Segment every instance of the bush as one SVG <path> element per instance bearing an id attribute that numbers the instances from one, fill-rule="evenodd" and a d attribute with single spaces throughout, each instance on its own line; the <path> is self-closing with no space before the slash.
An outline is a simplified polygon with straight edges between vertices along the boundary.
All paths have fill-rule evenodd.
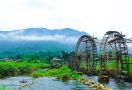
<path id="1" fill-rule="evenodd" d="M 34 71 L 35 71 L 44 67 L 47 67 L 47 64 L 41 63 L 36 63 L 22 62 L 15 62 L 11 61 L 13 62 L 0 62 L 0 78 L 8 76 L 13 76 L 18 75 L 22 74 L 21 75 L 25 74 L 29 74 Z"/>
<path id="2" fill-rule="evenodd" d="M 80 75 L 73 72 L 66 66 L 65 65 L 60 68 L 58 69 L 53 69 L 45 71 L 44 74 L 46 76 L 53 76 L 58 78 L 59 79 L 64 80 L 62 81 L 67 81 L 72 78 L 79 79 Z"/>
<path id="3" fill-rule="evenodd" d="M 67 74 L 64 75 L 60 78 L 64 81 L 68 81 L 70 78 L 71 77 Z"/>
<path id="4" fill-rule="evenodd" d="M 43 73 L 39 72 L 34 72 L 30 75 L 34 78 L 43 77 Z"/>

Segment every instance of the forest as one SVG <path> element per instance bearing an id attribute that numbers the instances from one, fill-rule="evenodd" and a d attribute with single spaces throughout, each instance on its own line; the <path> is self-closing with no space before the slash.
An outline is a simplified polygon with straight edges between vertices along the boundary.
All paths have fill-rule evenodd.
<path id="1" fill-rule="evenodd" d="M 70 51 L 74 50 L 74 46 L 76 45 L 73 44 L 71 45 L 59 43 L 60 42 L 48 41 L 0 41 L 1 42 L 0 47 L 0 59 L 6 58 L 17 59 L 26 57 L 27 58 L 31 56 L 37 56 L 43 58 L 45 58 L 51 54 L 55 57 L 59 56 L 60 55 L 62 50 L 66 51 L 67 52 L 72 52 Z"/>

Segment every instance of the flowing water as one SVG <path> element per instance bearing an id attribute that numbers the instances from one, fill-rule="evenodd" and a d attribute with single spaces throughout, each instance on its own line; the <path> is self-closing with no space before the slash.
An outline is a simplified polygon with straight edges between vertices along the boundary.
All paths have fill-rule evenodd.
<path id="1" fill-rule="evenodd" d="M 132 90 L 132 83 L 125 82 L 124 84 L 119 83 L 115 83 L 115 80 L 110 78 L 109 82 L 105 83 L 100 83 L 111 89 L 112 90 Z M 87 77 L 91 79 L 90 80 L 98 82 L 98 76 L 89 76 L 89 77 L 85 75 L 83 75 L 83 77 Z"/>
<path id="2" fill-rule="evenodd" d="M 76 82 L 72 80 L 71 80 L 68 82 L 64 82 L 59 80 L 54 77 L 51 78 L 47 77 L 43 77 L 32 79 L 34 78 L 23 76 L 18 76 L 16 77 L 12 77 L 4 79 L 0 79 L 0 87 L 6 87 L 6 90 L 19 90 L 19 89 L 22 85 L 23 86 L 25 87 L 21 89 L 20 90 L 91 90 L 91 88 L 89 86 L 81 84 L 81 83 L 76 84 Z M 28 81 L 25 83 L 20 83 L 21 80 L 22 82 L 24 78 L 24 81 Z"/>
<path id="3" fill-rule="evenodd" d="M 92 90 L 89 86 L 81 84 L 82 83 L 75 84 L 77 83 L 73 80 L 68 81 L 70 82 L 64 82 L 55 78 L 56 77 L 48 78 L 50 77 L 45 77 L 35 78 L 35 79 L 31 77 L 25 76 L 16 76 L 18 77 L 13 77 L 2 79 L 0 79 L 0 88 L 2 87 L 4 88 L 5 86 L 6 90 Z M 115 83 L 114 79 L 110 79 L 109 83 L 101 83 L 103 84 L 112 90 L 132 90 L 132 83 L 127 83 L 121 84 Z M 87 77 L 91 79 L 90 80 L 98 82 L 98 77 L 96 76 L 91 76 L 89 77 L 85 75 L 83 75 L 83 77 Z M 28 81 L 26 83 L 22 83 L 19 81 L 23 81 L 24 78 L 24 81 Z M 21 89 L 20 88 L 21 86 L 25 86 Z"/>

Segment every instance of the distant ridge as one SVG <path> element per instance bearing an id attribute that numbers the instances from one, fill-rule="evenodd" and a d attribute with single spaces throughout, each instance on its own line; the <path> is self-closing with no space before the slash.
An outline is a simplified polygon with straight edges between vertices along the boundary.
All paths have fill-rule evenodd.
<path id="1" fill-rule="evenodd" d="M 57 35 L 55 34 L 59 35 L 62 35 L 72 37 L 70 36 L 79 37 L 82 35 L 86 35 L 89 33 L 83 32 L 69 28 L 58 29 L 54 29 L 50 30 L 52 29 L 42 28 L 28 28 L 26 29 L 19 30 L 5 31 L 0 31 L 0 34 L 6 34 L 15 33 L 17 35 L 21 35 L 25 36 L 32 35 L 38 36 L 49 35 Z"/>

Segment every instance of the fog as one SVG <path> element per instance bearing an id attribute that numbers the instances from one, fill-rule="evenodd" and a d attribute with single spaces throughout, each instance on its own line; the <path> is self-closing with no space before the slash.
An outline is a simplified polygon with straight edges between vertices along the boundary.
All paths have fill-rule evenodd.
<path id="1" fill-rule="evenodd" d="M 4 40 L 7 41 L 5 40 L 12 41 L 22 40 L 31 41 L 56 41 L 66 43 L 76 43 L 78 39 L 77 37 L 68 37 L 64 35 L 54 34 L 56 35 L 42 35 L 44 36 L 40 35 L 32 35 L 34 34 L 28 35 L 24 35 L 23 36 L 22 31 L 18 31 L 14 32 L 10 32 L 5 34 L 3 33 L 0 34 L 0 38 L 2 38 L 0 40 Z"/>

